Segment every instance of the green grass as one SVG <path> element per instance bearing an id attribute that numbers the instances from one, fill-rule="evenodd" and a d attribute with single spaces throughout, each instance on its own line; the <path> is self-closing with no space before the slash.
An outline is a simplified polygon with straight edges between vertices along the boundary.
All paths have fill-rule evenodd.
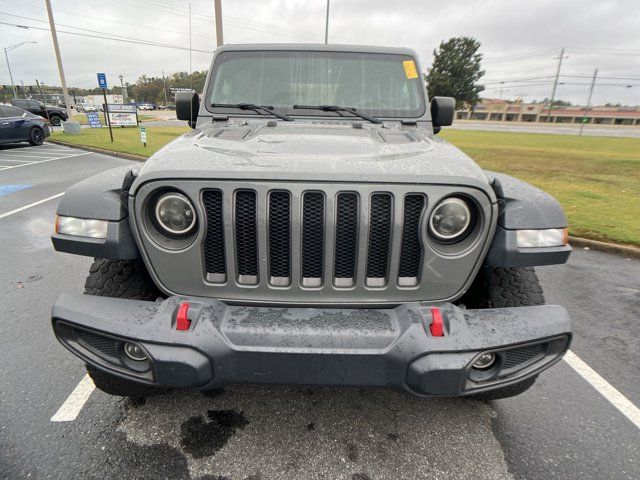
<path id="1" fill-rule="evenodd" d="M 80 134 L 76 135 L 65 134 L 60 131 L 55 131 L 51 139 L 73 145 L 88 146 L 113 151 L 133 154 L 148 157 L 160 148 L 178 136 L 190 130 L 187 126 L 182 127 L 146 127 L 147 133 L 147 147 L 143 146 L 140 140 L 140 132 L 138 128 L 129 127 L 123 128 L 113 128 L 114 143 L 110 142 L 109 129 L 106 127 L 95 129 L 82 129 Z"/>
<path id="2" fill-rule="evenodd" d="M 72 120 L 78 122 L 83 125 L 88 125 L 88 121 L 87 117 L 85 113 L 78 113 L 72 116 Z M 144 114 L 138 114 L 139 123 L 157 120 L 163 120 L 160 118 L 152 115 Z M 105 118 L 104 113 L 100 112 L 98 113 L 101 123 L 106 126 Z"/>
<path id="3" fill-rule="evenodd" d="M 569 220 L 570 235 L 640 246 L 640 138 L 582 137 L 564 135 L 450 130 L 445 129 L 441 135 L 473 158 L 484 168 L 510 174 L 541 188 L 556 197 L 564 208 Z M 84 145 L 140 155 L 148 157 L 162 146 L 190 129 L 186 127 L 147 127 L 148 146 L 142 147 L 138 128 L 114 128 L 114 143 L 110 143 L 108 129 L 83 129 L 81 135 L 66 135 L 56 131 L 52 138 L 75 145 Z"/>
<path id="4" fill-rule="evenodd" d="M 441 135 L 473 158 L 484 168 L 513 175 L 538 187 L 555 196 L 563 206 L 568 217 L 570 235 L 640 246 L 640 138 L 587 137 L 547 134 L 535 134 L 450 130 L 444 130 Z"/>

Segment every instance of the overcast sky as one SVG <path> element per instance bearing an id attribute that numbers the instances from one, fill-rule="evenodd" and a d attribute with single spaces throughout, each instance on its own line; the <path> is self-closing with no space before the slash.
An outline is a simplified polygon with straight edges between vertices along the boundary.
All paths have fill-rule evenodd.
<path id="1" fill-rule="evenodd" d="M 640 104 L 640 0 L 439 0 L 331 0 L 329 42 L 367 44 L 411 47 L 418 52 L 424 71 L 429 67 L 433 50 L 442 40 L 461 35 L 473 36 L 481 42 L 484 60 L 486 90 L 483 96 L 511 98 L 522 95 L 526 102 L 550 96 L 560 48 L 567 47 L 557 97 L 576 103 L 585 103 L 594 68 L 600 69 L 592 103 Z M 112 86 L 120 73 L 132 84 L 142 74 L 160 76 L 163 72 L 188 71 L 190 54 L 185 50 L 135 44 L 69 34 L 64 32 L 150 41 L 189 49 L 189 1 L 182 0 L 52 0 L 68 84 L 83 87 L 96 86 L 96 71 L 106 72 Z M 323 43 L 326 0 L 223 0 L 224 43 L 286 42 Z M 60 84 L 43 0 L 0 0 L 0 46 L 5 47 L 24 41 L 36 41 L 9 52 L 14 81 L 34 84 L 36 78 L 51 86 Z M 211 52 L 216 44 L 212 0 L 192 0 L 192 49 Z M 198 70 L 208 68 L 212 53 L 193 51 L 191 68 Z M 2 61 L 0 84 L 10 84 L 7 65 Z M 16 28 L 14 24 L 27 25 L 46 30 Z"/>

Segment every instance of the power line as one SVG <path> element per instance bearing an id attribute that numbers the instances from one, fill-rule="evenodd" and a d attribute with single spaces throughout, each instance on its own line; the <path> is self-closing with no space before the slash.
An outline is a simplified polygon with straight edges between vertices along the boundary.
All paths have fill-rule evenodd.
<path id="1" fill-rule="evenodd" d="M 119 38 L 97 35 L 92 35 L 84 33 L 58 30 L 58 33 L 62 33 L 70 35 L 114 41 L 133 44 L 175 49 L 188 51 L 189 47 L 183 47 L 179 46 L 132 39 Z M 18 28 L 39 30 L 44 31 L 50 31 L 50 28 L 39 27 L 31 25 L 21 25 L 0 21 L 0 24 L 5 25 L 18 27 Z M 212 50 L 193 49 L 194 52 L 212 54 Z"/>

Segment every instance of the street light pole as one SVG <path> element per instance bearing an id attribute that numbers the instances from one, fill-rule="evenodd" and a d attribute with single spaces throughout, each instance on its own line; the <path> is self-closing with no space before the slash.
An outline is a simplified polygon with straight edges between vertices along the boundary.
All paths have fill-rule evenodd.
<path id="1" fill-rule="evenodd" d="M 125 88 L 123 82 L 123 75 L 121 74 L 120 73 L 119 78 L 121 85 L 121 92 L 123 99 L 123 104 L 126 104 L 127 102 L 127 97 Z"/>
<path id="2" fill-rule="evenodd" d="M 28 42 L 23 42 L 4 48 L 5 57 L 12 87 L 14 99 L 17 98 L 17 90 L 13 78 L 11 70 L 9 61 L 8 52 L 13 50 L 25 44 L 32 43 L 34 44 L 38 42 L 32 41 L 26 41 Z"/>

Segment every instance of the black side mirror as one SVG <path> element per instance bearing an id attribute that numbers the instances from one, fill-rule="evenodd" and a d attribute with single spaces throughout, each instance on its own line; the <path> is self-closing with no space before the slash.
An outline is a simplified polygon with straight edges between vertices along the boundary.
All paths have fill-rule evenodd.
<path id="1" fill-rule="evenodd" d="M 440 97 L 436 96 L 431 99 L 431 104 L 430 108 L 434 133 L 438 133 L 442 126 L 450 126 L 453 122 L 455 114 L 455 99 L 451 97 Z"/>
<path id="2" fill-rule="evenodd" d="M 186 120 L 191 128 L 195 128 L 200 104 L 200 100 L 198 95 L 195 91 L 192 90 L 188 91 L 179 91 L 175 93 L 176 115 L 179 120 Z"/>

